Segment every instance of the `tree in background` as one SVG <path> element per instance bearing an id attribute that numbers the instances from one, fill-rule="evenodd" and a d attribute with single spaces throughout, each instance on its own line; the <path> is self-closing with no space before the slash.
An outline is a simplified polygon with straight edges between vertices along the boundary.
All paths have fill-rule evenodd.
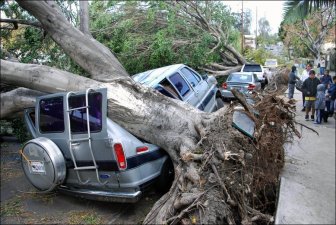
<path id="1" fill-rule="evenodd" d="M 244 27 L 243 25 L 244 30 L 244 34 L 247 35 L 251 34 L 251 30 L 252 14 L 250 8 L 246 9 L 245 10 L 243 13 L 243 17 Z M 235 22 L 234 26 L 237 30 L 241 30 L 242 23 L 241 17 L 241 13 L 233 13 L 236 22 Z"/>
<path id="2" fill-rule="evenodd" d="M 279 39 L 277 34 L 271 34 L 271 28 L 268 20 L 264 17 L 263 17 L 259 19 L 258 24 L 258 31 L 257 42 L 258 46 L 263 47 L 270 45 L 273 45 L 277 43 Z"/>
<path id="3" fill-rule="evenodd" d="M 335 27 L 335 1 L 287 1 L 285 11 L 284 20 L 279 30 L 279 35 L 287 47 L 292 46 L 301 53 L 308 54 L 316 60 L 320 60 L 321 47 L 332 28 Z M 309 55 L 301 55 L 306 57 Z"/>
<path id="4" fill-rule="evenodd" d="M 259 36 L 260 36 L 266 39 L 270 36 L 271 30 L 271 28 L 268 20 L 264 17 L 263 17 L 259 19 L 258 24 L 258 28 Z"/>

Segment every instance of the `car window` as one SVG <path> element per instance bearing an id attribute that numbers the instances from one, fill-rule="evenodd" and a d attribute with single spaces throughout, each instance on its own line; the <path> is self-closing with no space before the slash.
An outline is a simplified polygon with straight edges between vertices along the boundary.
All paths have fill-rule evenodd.
<path id="1" fill-rule="evenodd" d="M 166 96 L 171 98 L 180 99 L 179 95 L 178 94 L 172 85 L 165 79 L 164 82 L 162 82 L 155 87 L 155 89 L 161 93 L 162 94 Z"/>
<path id="2" fill-rule="evenodd" d="M 77 109 L 74 108 L 84 107 L 86 103 L 85 102 L 85 95 L 79 95 L 77 96 L 71 96 L 69 99 L 69 103 L 70 109 L 76 109 L 74 110 L 70 111 L 70 118 L 71 132 L 80 133 L 87 133 L 87 119 L 86 108 Z M 89 108 L 89 116 L 90 132 L 98 132 L 102 130 L 102 100 L 103 98 L 101 93 L 97 92 L 98 93 L 90 93 L 88 98 Z"/>
<path id="3" fill-rule="evenodd" d="M 185 77 L 192 86 L 193 87 L 194 87 L 200 82 L 201 78 L 196 74 L 194 72 L 187 68 L 183 68 L 182 71 Z"/>
<path id="4" fill-rule="evenodd" d="M 245 65 L 243 71 L 244 72 L 262 72 L 261 66 L 259 65 Z"/>
<path id="5" fill-rule="evenodd" d="M 247 82 L 251 82 L 252 80 L 252 75 L 246 74 L 232 74 L 228 77 L 227 81 L 234 82 L 243 82 L 241 83 Z"/>
<path id="6" fill-rule="evenodd" d="M 45 99 L 40 100 L 40 122 L 39 127 L 41 132 L 64 132 L 64 124 L 63 103 L 63 97 L 57 97 L 53 98 Z"/>
<path id="7" fill-rule="evenodd" d="M 175 73 L 169 77 L 169 79 L 171 82 L 176 88 L 181 95 L 182 96 L 184 97 L 190 90 L 190 89 L 187 83 L 182 77 L 179 73 Z"/>

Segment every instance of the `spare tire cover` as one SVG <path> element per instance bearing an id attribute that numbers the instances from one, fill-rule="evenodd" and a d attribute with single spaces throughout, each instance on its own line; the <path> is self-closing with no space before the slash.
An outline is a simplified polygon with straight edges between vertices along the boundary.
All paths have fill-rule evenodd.
<path id="1" fill-rule="evenodd" d="M 28 141 L 24 146 L 22 150 L 21 160 L 23 169 L 26 176 L 33 186 L 39 190 L 45 192 L 49 192 L 53 190 L 60 184 L 62 184 L 66 176 L 66 166 L 64 158 L 62 153 L 58 147 L 54 142 L 47 138 L 43 137 L 41 137 Z"/>

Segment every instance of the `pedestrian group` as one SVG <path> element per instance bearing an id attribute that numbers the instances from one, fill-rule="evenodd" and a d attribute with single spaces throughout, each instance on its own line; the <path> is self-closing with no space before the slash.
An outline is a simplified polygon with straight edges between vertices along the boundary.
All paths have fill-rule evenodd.
<path id="1" fill-rule="evenodd" d="M 329 70 L 325 70 L 325 62 L 323 57 L 319 64 L 320 72 L 316 78 L 316 74 L 311 63 L 306 64 L 306 69 L 302 72 L 301 80 L 297 75 L 296 66 L 292 66 L 291 71 L 288 78 L 288 98 L 293 98 L 294 91 L 297 83 L 303 83 L 299 90 L 303 91 L 302 92 L 303 110 L 305 113 L 305 121 L 312 120 L 316 124 L 321 124 L 323 120 L 323 122 L 327 122 L 328 118 L 334 116 L 336 120 L 336 75 L 332 79 L 329 73 Z"/>

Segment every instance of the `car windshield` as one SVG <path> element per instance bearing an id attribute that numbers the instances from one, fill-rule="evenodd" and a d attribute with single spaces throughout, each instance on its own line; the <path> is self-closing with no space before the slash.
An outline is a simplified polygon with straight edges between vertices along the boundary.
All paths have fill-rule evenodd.
<path id="1" fill-rule="evenodd" d="M 259 65 L 245 65 L 243 71 L 244 72 L 262 72 L 261 66 Z"/>
<path id="2" fill-rule="evenodd" d="M 244 83 L 253 81 L 252 80 L 252 75 L 246 74 L 232 74 L 228 77 L 227 81 L 230 82 L 239 82 Z"/>

